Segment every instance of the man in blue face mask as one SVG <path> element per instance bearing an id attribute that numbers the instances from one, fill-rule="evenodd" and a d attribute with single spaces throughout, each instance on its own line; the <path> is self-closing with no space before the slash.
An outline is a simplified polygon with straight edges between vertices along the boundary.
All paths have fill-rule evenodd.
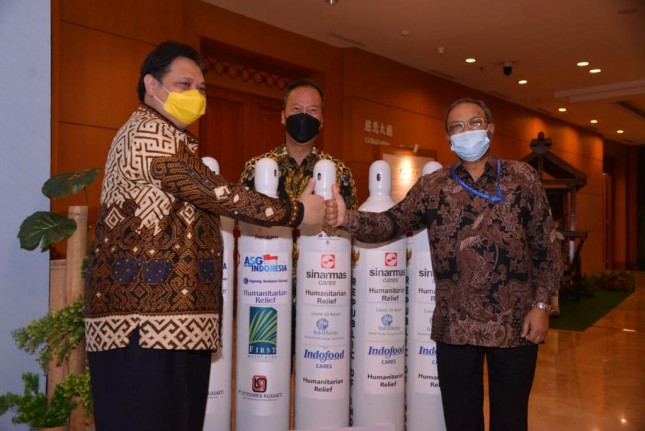
<path id="1" fill-rule="evenodd" d="M 362 242 L 383 242 L 422 228 L 427 228 L 436 282 L 436 306 L 433 316 L 431 336 L 437 343 L 437 366 L 446 426 L 449 431 L 484 431 L 484 362 L 488 369 L 491 431 L 527 431 L 528 401 L 534 375 L 539 344 L 544 342 L 548 331 L 551 295 L 559 288 L 561 269 L 560 249 L 546 194 L 535 170 L 524 162 L 501 160 L 490 154 L 489 145 L 494 129 L 491 112 L 482 101 L 468 98 L 455 101 L 447 110 L 445 120 L 446 137 L 458 159 L 453 164 L 419 179 L 400 203 L 383 213 L 365 213 L 345 209 L 340 195 L 332 188 L 336 200 L 327 201 L 326 223 L 332 226 L 342 226 Z"/>

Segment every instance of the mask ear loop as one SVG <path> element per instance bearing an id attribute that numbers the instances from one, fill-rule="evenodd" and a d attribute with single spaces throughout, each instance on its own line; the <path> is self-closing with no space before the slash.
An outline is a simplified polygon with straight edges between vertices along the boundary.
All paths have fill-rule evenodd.
<path id="1" fill-rule="evenodd" d="M 170 93 L 170 91 L 163 85 L 161 81 L 155 78 L 155 80 L 159 85 L 162 89 L 164 89 L 169 95 Z M 163 106 L 165 102 L 162 102 L 157 96 L 153 94 L 153 98 Z"/>

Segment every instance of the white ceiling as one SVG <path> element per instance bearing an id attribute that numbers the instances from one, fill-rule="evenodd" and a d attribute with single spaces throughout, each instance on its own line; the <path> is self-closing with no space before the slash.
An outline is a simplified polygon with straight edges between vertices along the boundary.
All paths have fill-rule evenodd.
<path id="1" fill-rule="evenodd" d="M 222 8 L 337 47 L 356 47 L 586 128 L 600 133 L 608 139 L 631 145 L 645 145 L 645 0 L 341 0 L 330 6 L 323 0 L 203 0 Z M 512 74 L 504 75 L 502 65 L 506 61 L 513 61 Z M 466 64 L 466 57 L 476 57 L 476 64 Z M 575 66 L 582 59 L 591 63 L 586 67 Z M 590 74 L 590 68 L 600 68 L 602 73 Z M 528 80 L 527 85 L 517 85 L 520 79 Z M 568 112 L 558 113 L 558 107 L 566 107 Z M 599 120 L 596 125 L 590 123 L 591 119 Z"/>

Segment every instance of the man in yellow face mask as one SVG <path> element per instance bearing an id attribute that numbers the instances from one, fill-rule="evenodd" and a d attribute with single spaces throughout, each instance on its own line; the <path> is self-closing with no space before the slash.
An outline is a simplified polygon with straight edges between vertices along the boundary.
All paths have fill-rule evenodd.
<path id="1" fill-rule="evenodd" d="M 202 431 L 209 378 L 211 352 L 219 349 L 222 305 L 222 242 L 219 215 L 267 226 L 278 225 L 321 224 L 324 212 L 323 198 L 313 194 L 313 181 L 298 201 L 272 199 L 238 184 L 231 184 L 205 166 L 197 155 L 198 139 L 185 129 L 205 112 L 204 62 L 193 48 L 176 42 L 164 42 L 151 52 L 142 65 L 138 89 L 140 105 L 117 133 L 108 154 L 94 241 L 86 276 L 85 309 L 86 338 L 97 430 L 144 431 Z"/>
<path id="2" fill-rule="evenodd" d="M 152 70 L 143 77 L 143 87 L 145 91 L 142 102 L 154 108 L 182 130 L 194 122 L 205 113 L 206 103 L 205 90 L 206 86 L 202 69 L 204 63 L 198 64 L 195 59 L 180 56 L 174 59 L 166 68 L 159 70 Z M 142 89 L 140 84 L 139 91 L 140 99 Z"/>

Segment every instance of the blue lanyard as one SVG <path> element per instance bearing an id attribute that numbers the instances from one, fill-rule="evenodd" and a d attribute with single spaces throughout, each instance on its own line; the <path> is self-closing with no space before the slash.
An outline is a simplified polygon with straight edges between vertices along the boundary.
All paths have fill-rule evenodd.
<path id="1" fill-rule="evenodd" d="M 467 184 L 461 179 L 456 175 L 454 163 L 450 168 L 451 175 L 454 180 L 467 191 L 477 196 L 493 202 L 505 202 L 505 201 L 501 192 L 500 181 L 501 163 L 499 159 L 497 159 L 496 170 L 497 196 L 493 196 L 489 195 L 477 190 L 471 186 Z"/>

